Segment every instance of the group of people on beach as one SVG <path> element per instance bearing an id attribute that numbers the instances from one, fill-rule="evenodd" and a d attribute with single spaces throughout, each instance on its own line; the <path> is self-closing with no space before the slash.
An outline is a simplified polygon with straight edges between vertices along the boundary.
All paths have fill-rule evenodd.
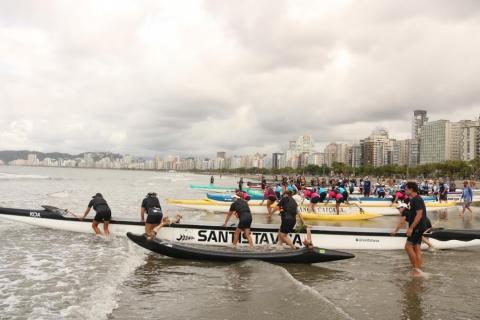
<path id="1" fill-rule="evenodd" d="M 306 229 L 308 237 L 303 241 L 305 246 L 312 247 L 310 228 L 306 224 L 297 206 L 306 199 L 310 200 L 312 212 L 318 203 L 334 200 L 337 205 L 337 212 L 341 203 L 348 202 L 351 180 L 329 180 L 329 188 L 324 184 L 306 188 L 302 183 L 302 179 L 298 185 L 295 180 L 282 179 L 282 183 L 276 183 L 275 187 L 269 186 L 263 177 L 261 187 L 264 191 L 264 198 L 267 202 L 268 213 L 269 217 L 278 211 L 281 219 L 277 243 L 279 245 L 286 244 L 292 248 L 296 248 L 288 234 L 295 232 L 298 218 Z M 421 243 L 426 243 L 429 248 L 433 248 L 429 241 L 423 235 L 433 227 L 428 218 L 424 200 L 421 195 L 422 183 L 402 181 L 398 189 L 392 197 L 392 204 L 396 204 L 401 216 L 400 221 L 392 232 L 393 237 L 406 223 L 408 225 L 405 249 L 412 265 L 412 276 L 421 275 L 422 261 Z M 250 231 L 253 219 L 248 202 L 250 196 L 239 188 L 233 196 L 233 201 L 227 214 L 223 226 L 226 227 L 231 217 L 235 216 L 238 220 L 233 239 L 233 247 L 237 246 L 243 233 L 250 247 L 254 245 Z M 167 226 L 172 223 L 168 217 L 164 215 L 156 192 L 149 192 L 142 201 L 140 208 L 140 220 L 145 223 L 145 234 L 148 239 L 154 239 L 161 228 Z M 89 202 L 81 220 L 85 219 L 93 207 L 96 213 L 92 225 L 96 235 L 109 235 L 109 223 L 111 219 L 111 209 L 101 193 L 96 193 Z M 470 204 L 473 198 L 473 193 L 470 181 L 464 181 L 464 188 L 461 196 L 465 203 L 463 211 L 470 210 Z M 178 214 L 174 223 L 178 223 L 182 217 Z M 368 179 L 362 181 L 364 190 Z M 103 233 L 98 226 L 103 222 Z M 272 206 L 277 203 L 276 208 Z"/>
<path id="2" fill-rule="evenodd" d="M 297 186 L 292 179 L 290 181 L 282 183 L 277 183 L 274 187 L 266 185 L 264 189 L 264 194 L 261 206 L 266 201 L 268 215 L 270 218 L 275 211 L 273 207 L 276 202 L 281 200 L 287 192 L 291 192 L 293 197 L 299 204 L 303 204 L 305 200 L 309 200 L 309 206 L 311 212 L 315 212 L 315 208 L 318 204 L 323 203 L 326 205 L 331 201 L 335 201 L 337 214 L 339 214 L 340 206 L 343 203 L 349 203 L 349 193 L 346 186 L 341 181 L 329 188 L 323 187 L 318 187 L 308 188 L 304 186 Z"/>

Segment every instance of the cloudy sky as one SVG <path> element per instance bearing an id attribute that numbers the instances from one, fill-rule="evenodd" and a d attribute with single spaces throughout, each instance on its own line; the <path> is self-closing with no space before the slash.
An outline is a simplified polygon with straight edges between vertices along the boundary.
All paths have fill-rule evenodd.
<path id="1" fill-rule="evenodd" d="M 97 151 L 129 152 L 139 155 L 167 154 L 171 153 L 207 155 L 220 150 L 239 153 L 255 151 L 271 152 L 284 149 L 288 140 L 302 134 L 312 134 L 320 151 L 330 141 L 351 141 L 365 137 L 377 126 L 387 127 L 395 138 L 408 138 L 413 109 L 427 109 L 431 119 L 474 119 L 480 114 L 480 0 L 349 1 L 337 0 L 207 1 L 141 1 L 137 0 L 29 1 L 0 1 L 0 149 L 27 149 L 70 152 Z"/>

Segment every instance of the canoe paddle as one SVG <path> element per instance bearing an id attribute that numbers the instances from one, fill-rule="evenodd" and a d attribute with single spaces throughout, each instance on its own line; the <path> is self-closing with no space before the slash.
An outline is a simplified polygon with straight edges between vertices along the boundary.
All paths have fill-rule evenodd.
<path id="1" fill-rule="evenodd" d="M 80 219 L 80 217 L 67 209 L 63 210 L 67 213 L 71 214 L 73 216 L 78 219 Z"/>

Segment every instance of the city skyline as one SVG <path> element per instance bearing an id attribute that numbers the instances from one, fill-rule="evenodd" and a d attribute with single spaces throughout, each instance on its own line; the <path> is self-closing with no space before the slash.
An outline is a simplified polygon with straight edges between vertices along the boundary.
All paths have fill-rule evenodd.
<path id="1" fill-rule="evenodd" d="M 9 165 L 29 165 L 123 169 L 180 170 L 211 170 L 249 168 L 269 169 L 300 168 L 308 165 L 325 166 L 331 167 L 335 163 L 342 163 L 352 167 L 369 166 L 377 167 L 391 165 L 414 167 L 423 164 L 444 162 L 448 160 L 456 160 L 469 161 L 480 157 L 480 114 L 477 119 L 454 122 L 442 119 L 429 121 L 427 110 L 414 110 L 411 122 L 411 136 L 407 139 L 396 139 L 390 135 L 388 129 L 379 127 L 372 131 L 370 135 L 351 144 L 332 142 L 321 151 L 315 147 L 315 142 L 311 135 L 304 135 L 289 140 L 286 149 L 269 154 L 259 150 L 253 154 L 229 154 L 224 151 L 218 151 L 215 157 L 183 156 L 178 154 L 162 155 L 157 154 L 153 159 L 128 155 L 117 155 L 109 153 L 83 153 L 83 155 L 54 158 L 47 157 L 41 161 L 35 153 L 29 153 L 27 159 L 20 158 L 8 162 Z"/>
<path id="2" fill-rule="evenodd" d="M 388 128 L 392 136 L 402 139 L 409 138 L 411 113 L 417 109 L 429 110 L 431 118 L 458 121 L 476 114 L 480 108 L 476 79 L 480 69 L 479 38 L 470 35 L 480 28 L 480 20 L 472 18 L 477 10 L 473 2 L 426 1 L 419 5 L 415 2 L 403 2 L 394 9 L 384 1 L 353 2 L 347 1 L 273 1 L 251 2 L 196 1 L 187 5 L 170 1 L 124 1 L 106 2 L 96 10 L 97 2 L 88 0 L 82 5 L 66 1 L 44 3 L 3 1 L 0 5 L 1 81 L 6 84 L 0 92 L 0 149 L 57 150 L 76 154 L 90 149 L 149 156 L 177 153 L 204 155 L 221 150 L 239 153 L 252 153 L 260 149 L 270 153 L 283 149 L 284 142 L 306 133 L 312 136 L 321 150 L 331 141 L 349 143 L 358 136 L 366 137 L 377 125 Z"/>

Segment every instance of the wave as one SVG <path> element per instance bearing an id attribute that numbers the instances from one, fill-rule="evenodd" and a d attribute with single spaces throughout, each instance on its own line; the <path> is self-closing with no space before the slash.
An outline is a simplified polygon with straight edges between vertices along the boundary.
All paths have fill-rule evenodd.
<path id="1" fill-rule="evenodd" d="M 48 197 L 62 198 L 66 198 L 69 197 L 70 193 L 69 191 L 65 190 L 62 191 L 54 192 L 47 194 Z"/>
<path id="2" fill-rule="evenodd" d="M 96 239 L 91 235 L 80 235 L 40 229 L 20 224 L 14 227 L 1 221 L 0 229 L 5 238 L 0 248 L 0 305 L 2 309 L 2 317 L 9 318 L 56 319 L 60 318 L 77 319 L 106 319 L 117 306 L 120 284 L 129 278 L 130 273 L 143 263 L 143 254 L 138 251 L 134 244 L 130 243 L 125 239 L 116 237 L 108 240 Z M 30 303 L 25 304 L 26 298 Z"/>
<path id="3" fill-rule="evenodd" d="M 19 180 L 23 179 L 30 180 L 46 180 L 53 179 L 49 176 L 37 175 L 30 174 L 18 174 L 10 173 L 0 172 L 0 180 Z"/>
<path id="4" fill-rule="evenodd" d="M 75 306 L 71 306 L 61 312 L 61 317 L 64 318 L 78 317 L 82 319 L 90 319 L 94 320 L 103 319 L 108 319 L 109 315 L 118 307 L 118 299 L 121 293 L 119 289 L 120 285 L 125 281 L 134 270 L 144 262 L 143 255 L 139 248 L 131 242 L 127 240 L 127 248 L 122 263 L 118 264 L 114 271 L 112 270 L 103 276 L 101 281 L 92 288 L 93 292 L 89 297 L 80 304 Z M 115 239 L 105 240 L 100 239 L 97 241 L 121 241 L 125 243 L 126 239 L 114 238 Z"/>

